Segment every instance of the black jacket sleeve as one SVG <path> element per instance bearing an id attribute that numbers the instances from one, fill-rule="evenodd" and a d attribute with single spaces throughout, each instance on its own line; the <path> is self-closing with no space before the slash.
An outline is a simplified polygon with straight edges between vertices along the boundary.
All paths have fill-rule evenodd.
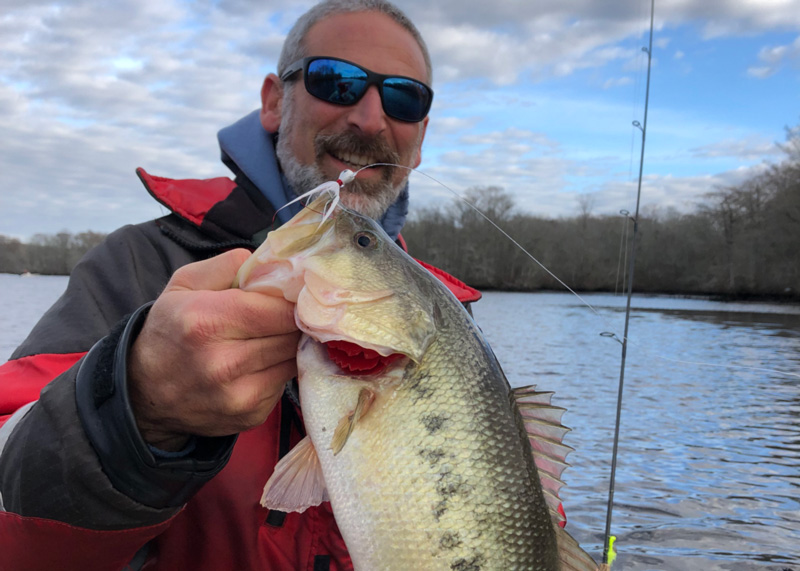
<path id="1" fill-rule="evenodd" d="M 169 518 L 207 481 L 226 464 L 235 438 L 198 439 L 193 453 L 177 458 L 162 458 L 149 449 L 138 433 L 128 400 L 125 377 L 127 352 L 145 317 L 150 302 L 156 298 L 176 268 L 196 260 L 196 255 L 165 237 L 153 222 L 118 230 L 88 254 L 74 269 L 65 293 L 44 316 L 11 358 L 57 353 L 87 353 L 77 364 L 53 380 L 42 392 L 38 401 L 13 429 L 0 457 L 0 488 L 4 509 L 21 515 L 47 518 L 94 529 L 119 529 L 153 524 Z"/>

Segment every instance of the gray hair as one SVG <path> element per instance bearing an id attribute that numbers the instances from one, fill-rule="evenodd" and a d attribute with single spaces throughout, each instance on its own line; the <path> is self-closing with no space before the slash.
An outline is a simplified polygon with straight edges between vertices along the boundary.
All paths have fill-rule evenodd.
<path id="1" fill-rule="evenodd" d="M 300 17 L 290 31 L 284 43 L 278 63 L 278 74 L 279 78 L 291 63 L 309 55 L 305 53 L 304 40 L 311 27 L 325 18 L 340 14 L 372 11 L 386 14 L 410 33 L 417 42 L 422 52 L 426 67 L 428 84 L 432 83 L 432 69 L 430 57 L 427 47 L 419 31 L 410 19 L 397 7 L 386 0 L 323 0 Z"/>

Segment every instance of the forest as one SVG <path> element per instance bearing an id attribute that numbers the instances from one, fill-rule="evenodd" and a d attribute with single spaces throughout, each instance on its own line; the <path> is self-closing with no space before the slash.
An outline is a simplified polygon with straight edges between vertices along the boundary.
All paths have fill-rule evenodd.
<path id="1" fill-rule="evenodd" d="M 653 210 L 640 213 L 633 290 L 637 292 L 800 301 L 800 127 L 788 130 L 785 160 L 735 186 L 710 189 L 697 209 L 690 213 Z M 542 268 L 465 202 L 456 199 L 448 208 L 422 210 L 410 218 L 402 233 L 413 256 L 439 267 L 478 289 L 523 291 L 564 290 L 550 272 L 576 291 L 625 292 L 633 231 L 632 215 L 592 215 L 590 201 L 582 202 L 578 215 L 556 219 L 539 217 L 517 211 L 513 196 L 500 187 L 478 187 L 467 190 L 466 199 L 504 230 L 548 270 Z M 28 243 L 0 235 L 0 273 L 67 274 L 84 253 L 103 239 L 104 235 L 93 231 L 76 234 L 62 232 L 52 235 L 37 234 Z"/>
<path id="2" fill-rule="evenodd" d="M 727 299 L 766 299 L 800 301 L 800 126 L 787 130 L 787 142 L 782 146 L 786 159 L 735 186 L 710 189 L 696 211 L 686 214 L 653 210 L 639 214 L 633 288 L 635 292 L 714 296 Z M 551 220 L 516 211 L 513 196 L 499 187 L 469 189 L 466 199 L 504 230 L 553 274 L 575 291 L 626 292 L 628 264 L 632 249 L 633 216 L 593 216 L 589 202 L 582 202 L 579 215 Z M 458 200 L 449 210 L 424 210 L 405 225 L 403 232 L 411 254 L 443 269 L 476 288 L 519 291 L 564 290 L 563 286 L 468 205 Z"/>
<path id="3" fill-rule="evenodd" d="M 5 236 L 0 235 L 0 273 L 14 273 L 19 274 L 27 272 L 37 274 L 60 275 L 68 275 L 74 266 L 87 251 L 99 243 L 105 238 L 105 234 L 96 232 L 88 231 L 76 234 L 64 231 L 53 234 L 36 234 L 27 242 Z"/>

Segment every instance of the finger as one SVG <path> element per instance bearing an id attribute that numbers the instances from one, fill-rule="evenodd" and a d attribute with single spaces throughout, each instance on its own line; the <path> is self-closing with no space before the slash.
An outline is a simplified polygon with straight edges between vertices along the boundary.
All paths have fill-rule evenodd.
<path id="1" fill-rule="evenodd" d="M 239 268 L 250 255 L 249 251 L 245 249 L 234 249 L 209 259 L 189 264 L 180 268 L 174 273 L 167 286 L 167 290 L 209 290 L 220 291 L 231 288 Z"/>
<path id="2" fill-rule="evenodd" d="M 297 353 L 297 349 L 301 335 L 299 331 L 295 331 L 291 333 L 260 339 L 255 339 L 245 342 L 246 350 L 249 357 L 248 361 L 249 365 L 247 372 L 255 372 L 261 370 L 266 370 L 277 365 L 288 361 L 294 363 Z"/>
<path id="3" fill-rule="evenodd" d="M 294 304 L 282 298 L 256 293 L 239 290 L 231 290 L 229 299 L 225 302 L 231 304 L 221 310 L 226 311 L 233 322 L 239 338 L 246 339 L 291 333 L 298 330 L 295 318 Z"/>
<path id="4" fill-rule="evenodd" d="M 267 337 L 229 343 L 219 357 L 210 356 L 209 361 L 205 368 L 207 377 L 215 384 L 235 384 L 240 382 L 240 378 L 249 375 L 266 370 L 285 362 L 295 362 L 300 333 L 294 332 L 287 334 Z"/>
<path id="5" fill-rule="evenodd" d="M 194 337 L 205 342 L 244 340 L 296 332 L 298 328 L 294 316 L 294 304 L 283 299 L 234 289 L 217 292 L 183 292 L 176 294 L 184 297 L 179 305 L 174 308 L 183 324 L 181 330 L 185 332 L 191 332 Z"/>
<path id="6" fill-rule="evenodd" d="M 217 400 L 215 410 L 206 417 L 207 420 L 191 428 L 191 433 L 209 436 L 217 436 L 238 433 L 262 424 L 268 417 L 283 394 L 285 384 L 297 375 L 295 362 L 291 360 L 282 362 L 262 371 L 258 371 L 240 378 L 235 386 L 225 393 L 224 397 Z"/>

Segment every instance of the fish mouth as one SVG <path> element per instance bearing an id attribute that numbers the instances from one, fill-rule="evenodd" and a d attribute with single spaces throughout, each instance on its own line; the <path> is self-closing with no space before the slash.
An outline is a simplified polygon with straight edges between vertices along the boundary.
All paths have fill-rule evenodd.
<path id="1" fill-rule="evenodd" d="M 392 353 L 385 356 L 371 349 L 365 348 L 351 342 L 342 340 L 333 340 L 324 343 L 329 359 L 343 371 L 351 375 L 361 376 L 374 375 L 382 372 L 398 360 L 406 357 L 400 353 Z"/>

